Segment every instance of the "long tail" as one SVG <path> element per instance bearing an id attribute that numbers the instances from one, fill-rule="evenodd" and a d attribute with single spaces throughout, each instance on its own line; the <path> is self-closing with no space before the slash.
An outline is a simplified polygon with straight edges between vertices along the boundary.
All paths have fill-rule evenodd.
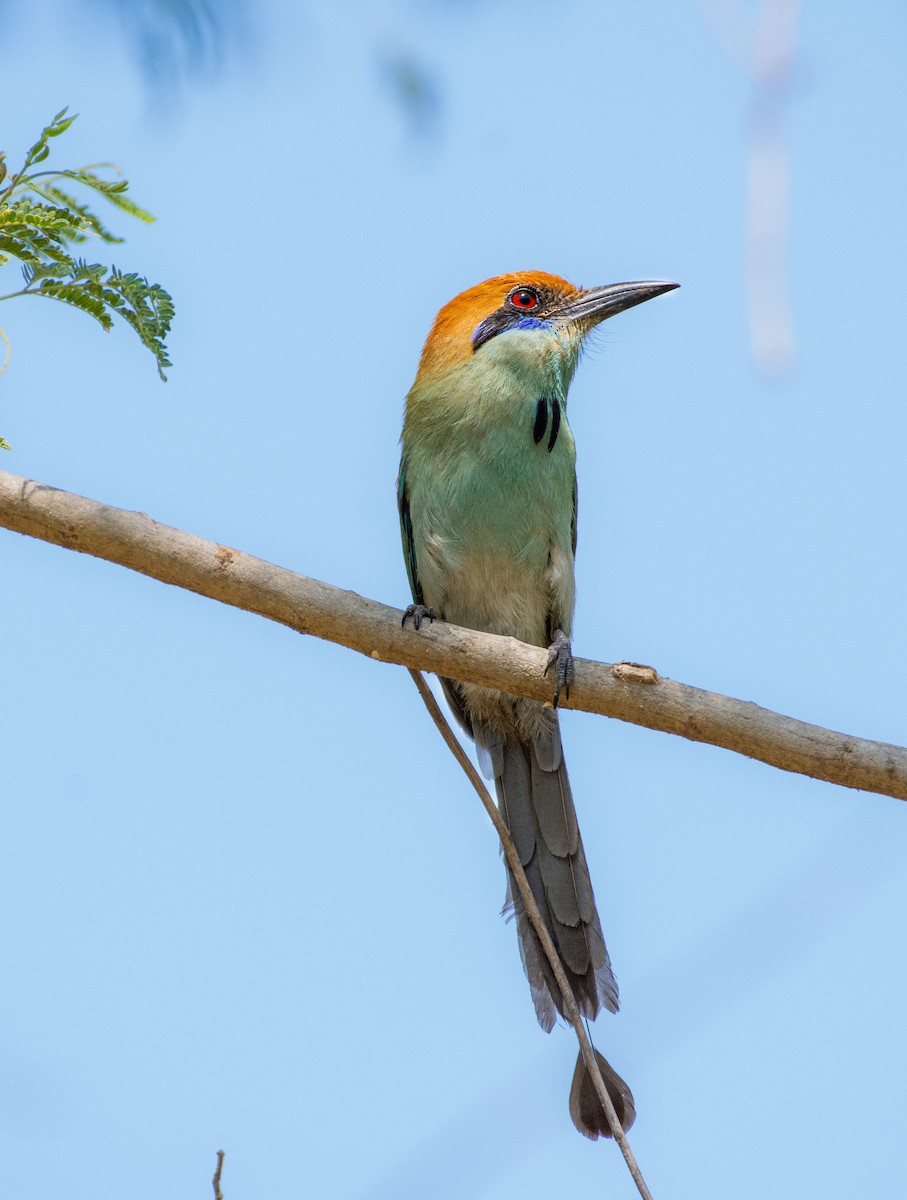
<path id="1" fill-rule="evenodd" d="M 618 990 L 603 937 L 555 718 L 532 742 L 494 738 L 490 750 L 499 806 L 511 832 L 535 899 L 559 955 L 582 1015 L 593 1020 L 602 1007 L 616 1013 L 619 1006 Z M 527 917 L 518 891 L 508 868 L 507 909 L 511 907 L 516 919 L 521 956 L 540 1025 L 548 1032 L 553 1027 L 556 1012 L 566 1016 L 563 998 L 548 960 Z M 570 1114 L 577 1129 L 590 1139 L 613 1136 L 581 1055 L 577 1061 L 570 1096 Z M 623 1129 L 628 1130 L 636 1117 L 631 1089 L 596 1050 L 599 1067 Z"/>
<path id="2" fill-rule="evenodd" d="M 618 990 L 603 937 L 566 768 L 555 727 L 554 738 L 530 743 L 504 739 L 492 759 L 499 805 L 515 843 L 535 899 L 554 942 L 582 1014 L 593 1020 L 603 1007 L 614 1013 L 619 1008 Z M 507 903 L 515 915 L 522 958 L 540 1025 L 548 1032 L 554 1025 L 555 1013 L 566 1014 L 562 996 L 548 961 L 529 922 L 509 871 Z"/>
<path id="3" fill-rule="evenodd" d="M 581 1013 L 592 1020 L 603 1007 L 617 1013 L 619 1005 L 618 990 L 602 933 L 561 744 L 557 714 L 548 709 L 531 742 L 471 717 L 458 683 L 441 678 L 441 683 L 458 723 L 476 743 L 484 772 L 494 778 L 499 806 L 513 838 L 533 894 L 558 953 Z M 515 915 L 521 956 L 540 1025 L 549 1033 L 559 1013 L 566 1016 L 563 998 L 547 958 L 530 923 L 509 869 L 505 911 Z M 577 1061 L 570 1094 L 570 1114 L 577 1129 L 590 1139 L 612 1135 L 581 1054 Z M 628 1131 L 635 1118 L 634 1100 L 627 1084 L 597 1050 L 599 1068 L 623 1129 Z"/>

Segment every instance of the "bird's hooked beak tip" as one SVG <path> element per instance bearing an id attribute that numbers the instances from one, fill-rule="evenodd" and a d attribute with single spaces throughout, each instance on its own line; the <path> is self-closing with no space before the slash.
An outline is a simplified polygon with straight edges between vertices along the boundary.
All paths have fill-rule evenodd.
<path id="1" fill-rule="evenodd" d="M 679 287 L 679 283 L 668 281 L 633 281 L 614 284 L 585 290 L 564 305 L 557 315 L 561 320 L 580 322 L 590 329 L 601 322 L 621 312 Z"/>

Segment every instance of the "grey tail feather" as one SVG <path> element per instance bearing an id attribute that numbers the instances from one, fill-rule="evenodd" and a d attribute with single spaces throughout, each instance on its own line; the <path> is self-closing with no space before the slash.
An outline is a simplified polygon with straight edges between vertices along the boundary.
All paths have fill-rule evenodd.
<path id="1" fill-rule="evenodd" d="M 581 1013 L 592 1020 L 603 1007 L 615 1013 L 619 1006 L 618 991 L 605 945 L 578 826 L 566 766 L 559 749 L 559 736 L 555 725 L 551 733 L 558 741 L 558 753 L 545 746 L 540 754 L 534 744 L 506 736 L 492 749 L 498 802 L 516 846 L 535 899 L 554 942 Z M 555 1022 L 555 1010 L 565 1017 L 564 1002 L 547 959 L 526 916 L 523 905 L 508 870 L 507 904 L 515 915 L 522 959 L 540 1024 L 548 1032 Z"/>
<path id="2" fill-rule="evenodd" d="M 579 1054 L 571 1088 L 569 1102 L 570 1115 L 577 1130 L 592 1140 L 613 1135 L 581 1054 Z M 595 1054 L 606 1088 L 614 1106 L 618 1120 L 624 1132 L 628 1132 L 635 1118 L 635 1106 L 632 1094 L 627 1084 L 613 1069 L 604 1057 L 596 1049 Z"/>
<path id="3" fill-rule="evenodd" d="M 459 725 L 476 741 L 483 773 L 494 778 L 498 803 L 516 845 L 539 910 L 561 956 L 562 964 L 583 1015 L 593 1020 L 602 1007 L 617 1013 L 619 1005 L 618 990 L 601 930 L 563 754 L 556 713 L 540 726 L 530 744 L 471 719 L 456 682 L 441 678 L 442 686 Z M 547 1033 L 554 1027 L 557 1012 L 565 1015 L 562 997 L 552 970 L 527 917 L 509 868 L 504 912 L 516 917 L 520 953 L 539 1023 Z M 569 1099 L 570 1115 L 577 1130 L 590 1139 L 613 1136 L 581 1054 L 575 1069 Z M 596 1049 L 598 1066 L 624 1132 L 628 1131 L 636 1118 L 634 1100 L 628 1085 Z"/>

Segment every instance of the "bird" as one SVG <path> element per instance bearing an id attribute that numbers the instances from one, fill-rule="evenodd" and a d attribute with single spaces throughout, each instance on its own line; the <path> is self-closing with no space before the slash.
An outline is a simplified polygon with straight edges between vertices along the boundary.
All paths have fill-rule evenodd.
<path id="1" fill-rule="evenodd" d="M 535 898 L 583 1016 L 593 1020 L 602 1009 L 618 1012 L 618 989 L 604 941 L 563 754 L 557 706 L 575 676 L 570 638 L 575 598 L 574 566 L 577 540 L 576 452 L 567 412 L 568 390 L 590 333 L 604 320 L 680 286 L 668 281 L 636 281 L 583 289 L 554 274 L 534 270 L 498 275 L 463 291 L 439 310 L 423 348 L 415 380 L 406 398 L 397 493 L 404 556 L 413 600 L 402 616 L 416 628 L 436 619 L 546 647 L 553 694 L 549 704 L 450 679 L 440 681 L 455 718 L 475 744 L 481 768 L 494 781 L 498 806 L 514 841 Z M 531 926 L 508 867 L 505 911 L 514 916 L 522 961 L 540 1026 L 548 1033 L 566 1009 L 552 969 Z M 591 1139 L 612 1134 L 580 1053 L 571 1085 L 569 1109 L 576 1129 Z M 622 1127 L 628 1130 L 636 1115 L 631 1089 L 597 1050 L 599 1065 Z"/>

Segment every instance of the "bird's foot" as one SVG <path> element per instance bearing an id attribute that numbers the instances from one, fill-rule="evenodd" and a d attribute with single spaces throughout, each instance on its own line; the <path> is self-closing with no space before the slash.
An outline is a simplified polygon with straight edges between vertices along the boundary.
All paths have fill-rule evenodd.
<path id="1" fill-rule="evenodd" d="M 547 662 L 544 673 L 546 676 L 553 665 L 555 669 L 555 691 L 553 704 L 556 709 L 562 690 L 565 697 L 569 699 L 570 684 L 574 681 L 575 675 L 574 662 L 569 638 L 562 630 L 557 629 L 549 649 Z"/>
<path id="2" fill-rule="evenodd" d="M 434 609 L 420 604 L 410 604 L 406 609 L 403 614 L 401 625 L 405 626 L 407 618 L 412 618 L 414 627 L 417 631 L 420 627 L 422 622 L 426 617 L 431 623 L 435 619 L 437 615 Z"/>

